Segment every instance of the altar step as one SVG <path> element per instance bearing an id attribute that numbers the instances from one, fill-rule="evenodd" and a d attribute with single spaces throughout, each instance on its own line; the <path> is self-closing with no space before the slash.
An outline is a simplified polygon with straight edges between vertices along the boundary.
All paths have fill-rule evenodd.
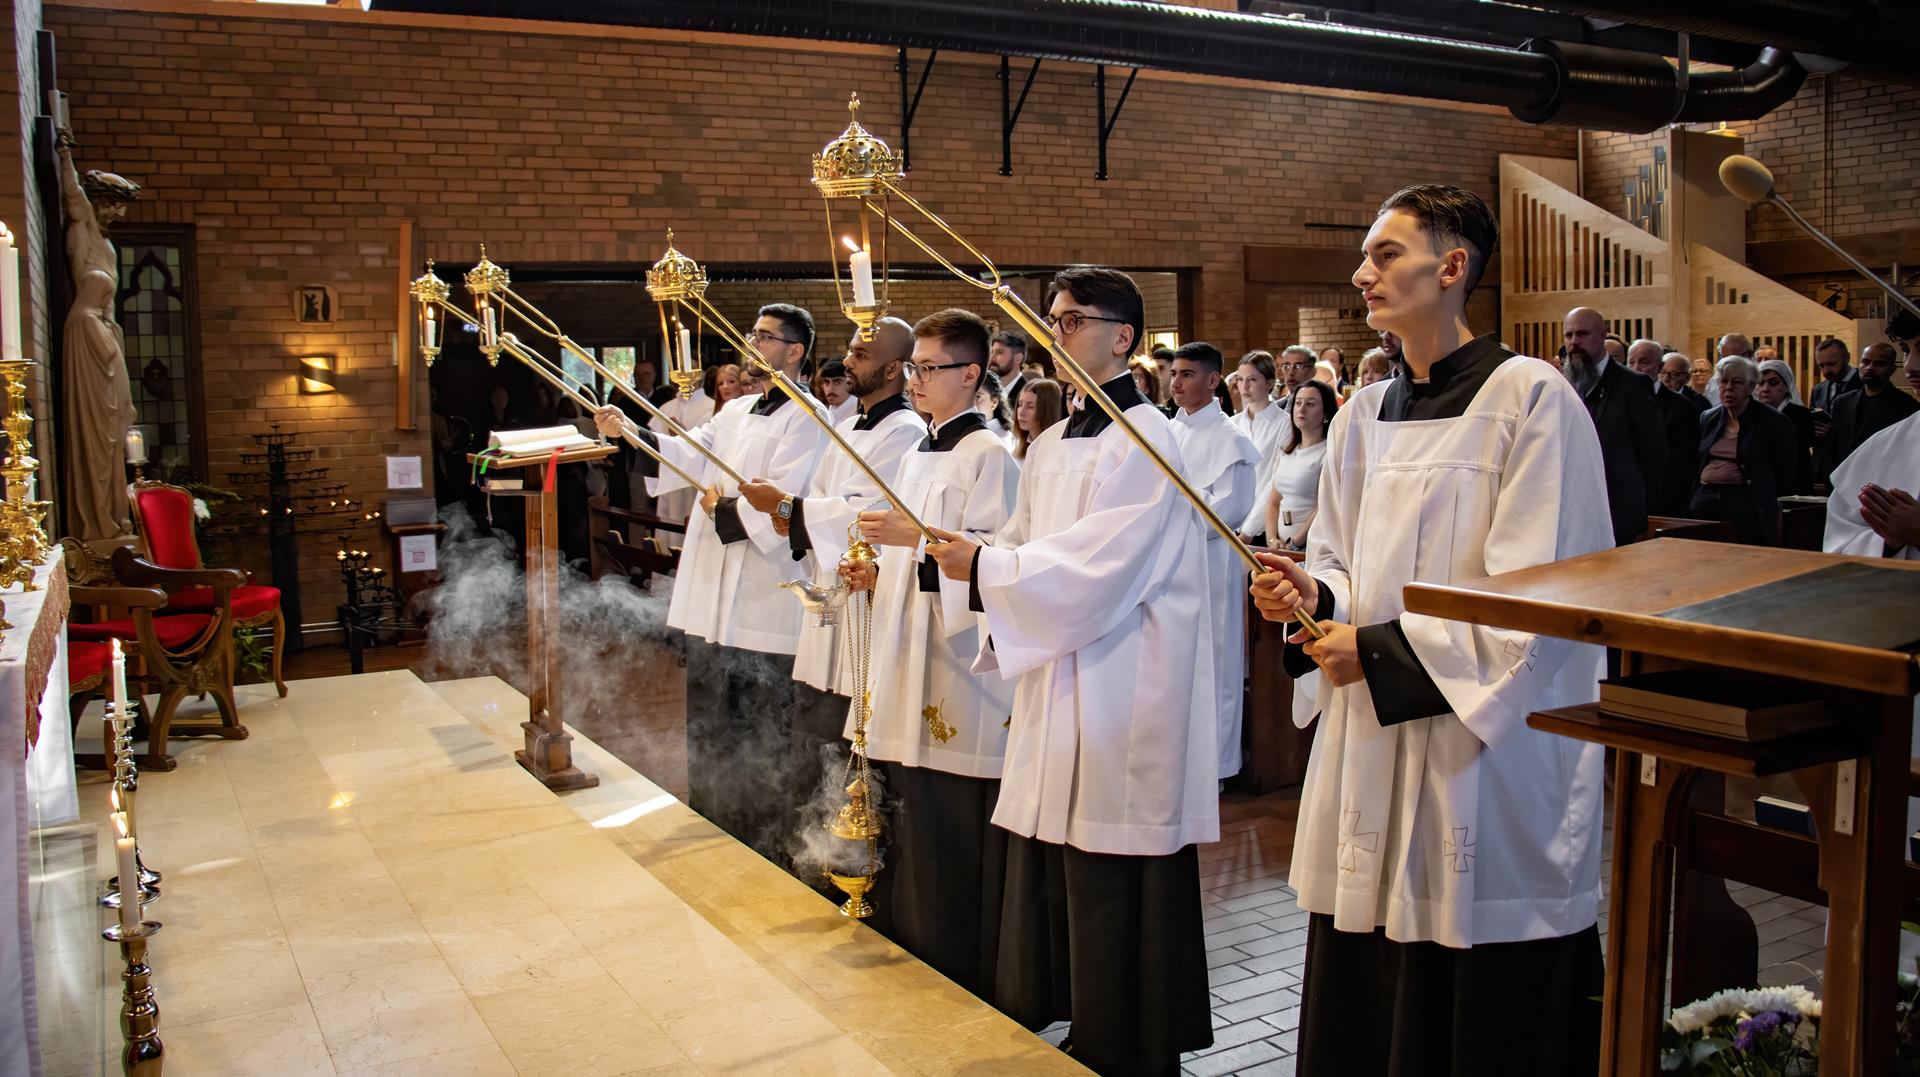
<path id="1" fill-rule="evenodd" d="M 575 759 L 601 786 L 556 797 L 512 762 L 525 699 L 494 677 L 429 685 L 398 671 L 300 682 L 284 701 L 256 687 L 241 690 L 248 741 L 183 743 L 178 771 L 143 777 L 138 794 L 143 857 L 167 876 L 150 917 L 166 924 L 150 950 L 169 1071 L 198 1074 L 594 1075 L 748 1073 L 918 1074 L 1083 1072 L 1062 1054 L 964 992 L 718 830 L 590 741 L 575 740 Z M 49 1074 L 114 1071 L 118 982 L 91 910 L 69 909 L 40 955 L 43 1044 Z M 94 837 L 106 814 L 106 784 L 83 784 L 80 856 L 66 886 L 43 896 L 66 901 L 112 872 Z"/>

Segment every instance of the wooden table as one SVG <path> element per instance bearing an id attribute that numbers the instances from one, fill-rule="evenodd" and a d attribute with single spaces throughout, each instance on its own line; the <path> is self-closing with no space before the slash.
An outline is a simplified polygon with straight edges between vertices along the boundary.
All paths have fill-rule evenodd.
<path id="1" fill-rule="evenodd" d="M 1707 666 L 1792 677 L 1818 688 L 1836 725 L 1792 740 L 1749 745 L 1601 714 L 1593 706 L 1534 714 L 1532 726 L 1616 748 L 1613 856 L 1601 1074 L 1657 1074 L 1659 1033 L 1667 1007 L 1663 997 L 1677 832 L 1696 775 L 1790 773 L 1812 806 L 1819 846 L 1819 880 L 1830 908 L 1821 1033 L 1821 1073 L 1827 1077 L 1890 1073 L 1913 695 L 1920 686 L 1913 654 L 1755 628 L 1706 624 L 1665 615 L 1687 606 L 1772 585 L 1804 573 L 1851 562 L 1908 573 L 1920 589 L 1920 564 L 1671 539 L 1656 540 L 1454 586 L 1412 584 L 1404 592 L 1412 612 L 1615 647 L 1622 651 L 1622 673 Z"/>
<path id="2" fill-rule="evenodd" d="M 597 445 L 592 448 L 506 460 L 488 458 L 489 473 L 519 470 L 525 486 L 519 491 L 494 491 L 490 496 L 518 496 L 528 499 L 524 515 L 527 600 L 527 659 L 529 718 L 522 724 L 526 746 L 515 753 L 516 761 L 553 790 L 586 788 L 598 785 L 598 778 L 577 768 L 571 758 L 571 735 L 564 730 L 557 664 L 551 661 L 548 643 L 559 627 L 559 576 L 562 560 L 558 549 L 557 482 L 547 482 L 549 468 L 603 459 L 616 453 L 617 446 Z"/>

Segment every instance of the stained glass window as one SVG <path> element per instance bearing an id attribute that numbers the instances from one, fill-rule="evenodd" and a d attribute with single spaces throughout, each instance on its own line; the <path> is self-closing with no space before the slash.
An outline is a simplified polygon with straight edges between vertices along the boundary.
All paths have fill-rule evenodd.
<path id="1" fill-rule="evenodd" d="M 188 246 L 182 237 L 127 237 L 117 233 L 120 284 L 116 309 L 125 340 L 127 367 L 137 426 L 144 432 L 149 455 L 149 474 L 177 483 L 195 477 L 196 442 L 202 418 L 196 405 L 197 357 L 194 353 L 188 276 L 191 271 Z"/>

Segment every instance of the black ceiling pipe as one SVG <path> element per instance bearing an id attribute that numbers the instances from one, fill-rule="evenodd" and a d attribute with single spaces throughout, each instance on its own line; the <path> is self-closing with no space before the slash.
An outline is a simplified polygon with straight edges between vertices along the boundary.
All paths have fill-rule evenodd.
<path id="1" fill-rule="evenodd" d="M 1768 46 L 1847 63 L 1859 73 L 1880 80 L 1920 85 L 1920 71 L 1910 62 L 1913 43 L 1920 40 L 1920 5 L 1910 0 L 1742 0 L 1738 4 L 1695 0 L 1525 0 L 1529 5 L 1557 12 L 1629 23 L 1651 28 Z"/>
<path id="2" fill-rule="evenodd" d="M 1683 103 L 1673 122 L 1679 123 L 1750 120 L 1759 118 L 1793 98 L 1804 83 L 1807 73 L 1804 67 L 1785 49 L 1764 48 L 1755 62 L 1742 69 L 1694 73 L 1691 77 Z"/>
<path id="3" fill-rule="evenodd" d="M 1677 72 L 1662 59 L 1648 54 L 1589 45 L 1532 43 L 1520 49 L 1297 19 L 1275 18 L 1128 0 L 819 0 L 798 4 L 761 0 L 372 0 L 378 10 L 641 26 L 665 29 L 853 42 L 886 46 L 963 51 L 1173 71 L 1507 107 L 1526 121 L 1640 132 L 1654 130 L 1685 110 Z M 1764 99 L 1758 90 L 1734 86 L 1718 97 L 1728 108 Z"/>

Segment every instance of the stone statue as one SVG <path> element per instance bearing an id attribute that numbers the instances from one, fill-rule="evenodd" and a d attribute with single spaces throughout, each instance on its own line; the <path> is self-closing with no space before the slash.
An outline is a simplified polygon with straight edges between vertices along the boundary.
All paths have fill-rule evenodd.
<path id="1" fill-rule="evenodd" d="M 58 141 L 65 213 L 67 252 L 77 296 L 63 328 L 63 416 L 67 432 L 64 467 L 68 496 L 67 532 L 82 542 L 108 541 L 130 534 L 124 439 L 134 418 L 123 333 L 115 318 L 118 260 L 106 234 L 112 221 L 124 218 L 128 205 L 136 199 L 140 186 L 115 174 L 91 170 L 82 175 L 73 164 L 71 135 L 63 130 Z"/>

